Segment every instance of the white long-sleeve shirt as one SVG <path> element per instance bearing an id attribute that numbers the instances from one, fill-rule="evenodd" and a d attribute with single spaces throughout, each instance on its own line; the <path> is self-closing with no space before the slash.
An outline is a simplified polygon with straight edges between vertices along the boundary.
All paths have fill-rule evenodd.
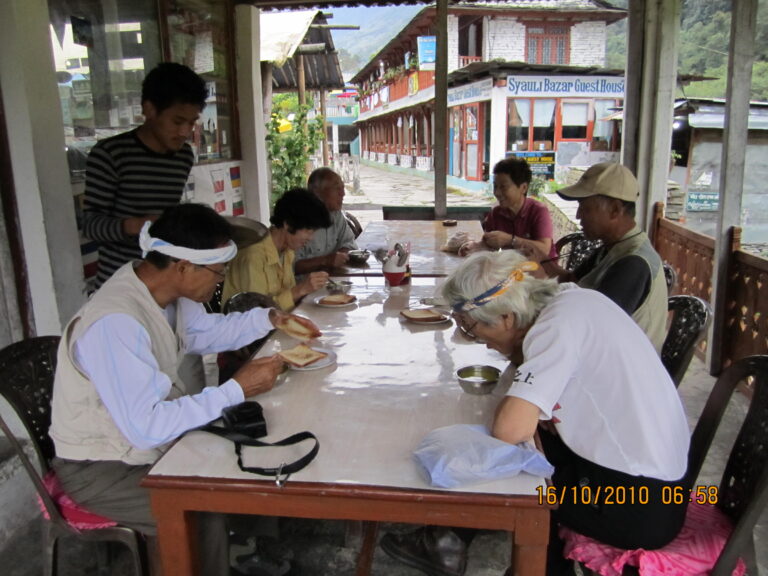
<path id="1" fill-rule="evenodd" d="M 198 394 L 185 396 L 172 400 L 165 400 L 172 384 L 168 376 L 161 371 L 151 349 L 149 334 L 139 322 L 126 314 L 108 314 L 97 321 L 75 342 L 75 360 L 80 368 L 90 379 L 117 427 L 133 446 L 141 450 L 151 449 L 169 442 L 188 430 L 201 426 L 219 417 L 223 408 L 242 402 L 244 398 L 242 387 L 232 378 L 218 387 L 207 388 Z M 265 335 L 273 328 L 268 316 L 270 310 L 258 308 L 245 313 L 233 313 L 226 316 L 206 313 L 202 305 L 183 298 L 165 309 L 165 314 L 172 326 L 176 324 L 176 313 L 184 314 L 186 353 L 203 354 L 240 348 Z"/>

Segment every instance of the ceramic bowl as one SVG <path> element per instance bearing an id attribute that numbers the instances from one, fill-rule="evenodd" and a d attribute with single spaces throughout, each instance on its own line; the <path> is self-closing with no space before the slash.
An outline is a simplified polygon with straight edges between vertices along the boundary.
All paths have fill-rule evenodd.
<path id="1" fill-rule="evenodd" d="M 467 393 L 477 395 L 489 394 L 494 389 L 498 382 L 500 375 L 500 370 L 492 366 L 484 365 L 470 365 L 457 370 L 456 375 L 463 390 Z"/>

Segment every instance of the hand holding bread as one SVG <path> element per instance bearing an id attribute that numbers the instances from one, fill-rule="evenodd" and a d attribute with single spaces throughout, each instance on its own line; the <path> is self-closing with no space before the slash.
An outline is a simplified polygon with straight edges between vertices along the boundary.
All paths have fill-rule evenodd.
<path id="1" fill-rule="evenodd" d="M 275 319 L 274 325 L 277 329 L 298 340 L 303 342 L 318 337 L 322 335 L 318 328 L 312 321 L 307 318 L 295 315 L 289 315 L 283 314 Z"/>

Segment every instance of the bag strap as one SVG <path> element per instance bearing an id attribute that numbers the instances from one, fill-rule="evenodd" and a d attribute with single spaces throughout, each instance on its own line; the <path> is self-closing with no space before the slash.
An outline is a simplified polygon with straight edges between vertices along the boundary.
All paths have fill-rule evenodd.
<path id="1" fill-rule="evenodd" d="M 319 451 L 319 441 L 315 435 L 308 431 L 300 432 L 275 442 L 265 442 L 220 426 L 208 425 L 200 429 L 204 431 L 209 432 L 230 440 L 234 443 L 239 467 L 242 471 L 267 476 L 274 476 L 277 484 L 281 487 L 290 475 L 303 469 L 315 458 Z M 243 465 L 242 458 L 242 446 L 259 447 L 277 447 L 294 445 L 308 439 L 314 440 L 314 444 L 307 454 L 289 464 L 283 463 L 276 467 L 248 467 Z M 282 479 L 280 475 L 285 475 Z"/>

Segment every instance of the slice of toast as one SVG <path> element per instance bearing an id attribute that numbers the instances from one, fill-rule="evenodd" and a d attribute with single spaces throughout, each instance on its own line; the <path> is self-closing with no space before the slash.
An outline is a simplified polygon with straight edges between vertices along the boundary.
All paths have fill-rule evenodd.
<path id="1" fill-rule="evenodd" d="M 297 367 L 305 367 L 328 356 L 326 353 L 315 350 L 303 344 L 301 344 L 293 348 L 279 352 L 280 357 L 288 363 Z"/>
<path id="2" fill-rule="evenodd" d="M 416 309 L 410 310 L 403 310 L 399 313 L 407 319 L 418 322 L 434 322 L 444 320 L 445 316 L 437 311 L 430 309 Z"/>
<path id="3" fill-rule="evenodd" d="M 291 316 L 287 321 L 279 326 L 279 329 L 294 338 L 301 341 L 305 341 L 322 335 L 318 332 L 314 331 L 298 322 L 295 317 Z"/>
<path id="4" fill-rule="evenodd" d="M 332 294 L 321 298 L 318 302 L 323 305 L 341 305 L 348 304 L 355 301 L 356 297 L 352 295 L 340 293 L 338 294 Z"/>

